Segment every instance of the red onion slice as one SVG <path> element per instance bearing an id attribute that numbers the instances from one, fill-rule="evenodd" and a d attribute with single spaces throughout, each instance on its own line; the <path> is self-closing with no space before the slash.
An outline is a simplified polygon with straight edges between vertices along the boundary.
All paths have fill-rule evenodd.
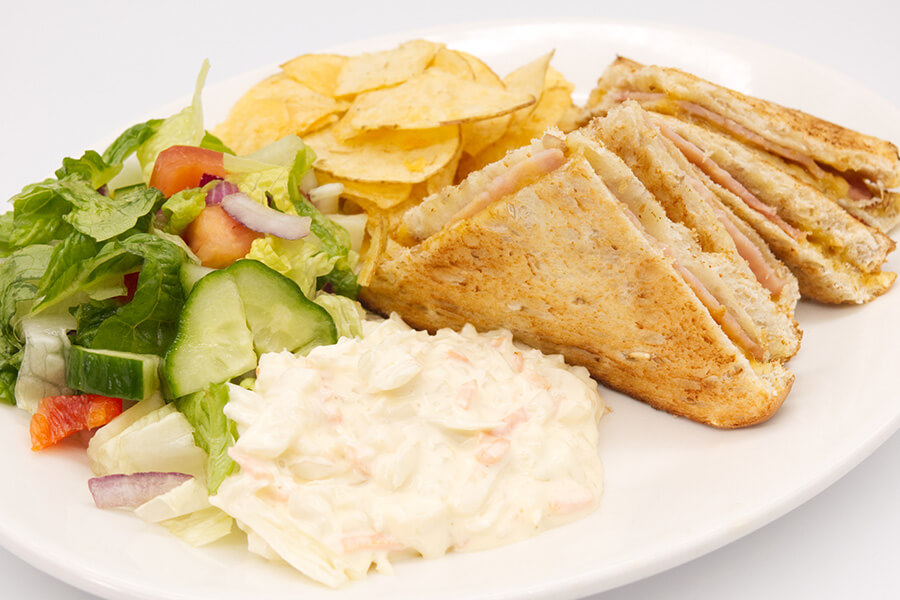
<path id="1" fill-rule="evenodd" d="M 239 192 L 227 196 L 221 200 L 221 207 L 233 218 L 248 228 L 257 232 L 270 234 L 283 239 L 293 240 L 302 238 L 309 234 L 311 218 L 283 213 L 268 207 L 261 205 L 245 194 Z"/>
<path id="2" fill-rule="evenodd" d="M 143 472 L 131 474 L 116 474 L 92 478 L 87 482 L 97 508 L 129 508 L 134 509 L 148 501 L 177 487 L 193 477 L 191 475 L 180 473 Z"/>
<path id="3" fill-rule="evenodd" d="M 219 205 L 226 196 L 233 194 L 238 193 L 239 189 L 237 185 L 231 182 L 223 180 L 211 188 L 207 193 L 205 202 L 207 206 Z"/>

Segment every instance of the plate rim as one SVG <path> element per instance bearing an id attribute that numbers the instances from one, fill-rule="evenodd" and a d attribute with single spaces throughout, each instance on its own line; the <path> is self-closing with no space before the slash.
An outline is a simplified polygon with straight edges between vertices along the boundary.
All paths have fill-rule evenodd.
<path id="1" fill-rule="evenodd" d="M 652 559 L 614 576 L 599 574 L 595 571 L 584 571 L 562 579 L 546 580 L 514 594 L 506 593 L 483 597 L 497 598 L 574 598 L 584 594 L 593 594 L 643 579 L 707 554 L 747 535 L 774 521 L 808 501 L 842 478 L 876 450 L 900 428 L 900 409 L 850 453 L 844 455 L 838 464 L 823 465 L 821 471 L 803 483 L 782 494 L 782 500 L 757 513 L 756 519 L 738 535 L 724 531 L 701 540 L 686 540 L 679 551 L 670 549 Z M 683 36 L 697 34 L 723 42 L 731 41 L 788 57 L 794 62 L 805 64 L 834 79 L 850 82 L 891 108 L 895 119 L 900 123 L 900 109 L 891 101 L 847 74 L 840 72 L 796 52 L 777 47 L 745 36 L 694 26 L 633 19 L 573 18 L 546 20 L 525 18 L 478 21 L 397 31 L 335 45 L 314 52 L 344 51 L 350 48 L 368 47 L 372 49 L 404 39 L 461 35 L 469 32 L 493 30 L 519 26 L 551 27 L 574 26 L 587 28 L 615 26 L 663 31 Z M 0 519 L 0 545 L 40 570 L 77 588 L 107 598 L 158 598 L 151 591 L 124 581 L 115 586 L 116 578 L 86 575 L 81 569 L 70 568 L 64 558 L 53 552 L 41 551 L 15 536 L 6 519 Z M 206 90 L 213 90 L 248 75 L 277 67 L 275 63 L 210 82 Z M 612 584 L 597 587 L 598 578 Z M 162 108 L 180 103 L 180 99 L 167 104 Z M 186 598 L 190 596 L 166 596 L 170 598 Z M 682 557 L 689 550 L 692 558 Z M 704 38 L 700 44 L 713 43 Z M 8 204 L 4 199 L 3 208 L 8 210 Z"/>

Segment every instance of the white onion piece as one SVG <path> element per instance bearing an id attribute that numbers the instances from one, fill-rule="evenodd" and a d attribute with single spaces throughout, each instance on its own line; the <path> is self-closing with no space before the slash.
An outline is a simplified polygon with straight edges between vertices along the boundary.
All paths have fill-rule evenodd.
<path id="1" fill-rule="evenodd" d="M 314 205 L 324 214 L 338 213 L 340 195 L 343 193 L 343 183 L 328 183 L 314 188 L 309 191 L 309 200 Z"/>
<path id="2" fill-rule="evenodd" d="M 302 238 L 309 234 L 311 218 L 294 215 L 286 214 L 259 204 L 247 195 L 239 192 L 224 197 L 220 206 L 233 218 L 248 228 L 257 232 L 270 234 L 283 239 L 293 240 Z"/>
<path id="3" fill-rule="evenodd" d="M 87 482 L 97 508 L 136 508 L 152 499 L 177 487 L 193 477 L 184 473 L 143 472 L 131 474 L 116 474 L 92 478 Z"/>

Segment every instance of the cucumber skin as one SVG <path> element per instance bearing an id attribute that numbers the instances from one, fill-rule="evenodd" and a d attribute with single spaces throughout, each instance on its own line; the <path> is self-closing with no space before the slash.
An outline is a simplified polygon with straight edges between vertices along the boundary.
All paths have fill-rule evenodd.
<path id="1" fill-rule="evenodd" d="M 325 309 L 307 298 L 294 281 L 259 261 L 244 259 L 236 262 L 228 268 L 235 280 L 244 306 L 248 325 L 254 337 L 254 348 L 257 354 L 287 350 L 293 352 L 301 351 L 320 345 L 334 344 L 337 340 L 337 331 L 333 319 Z"/>
<path id="2" fill-rule="evenodd" d="M 257 358 L 252 346 L 252 335 L 247 325 L 240 297 L 232 277 L 224 269 L 205 276 L 196 283 L 186 301 L 179 319 L 176 335 L 166 354 L 163 368 L 164 390 L 167 398 L 172 399 L 203 390 L 211 383 L 219 383 L 229 380 L 255 368 Z"/>
<path id="3" fill-rule="evenodd" d="M 136 401 L 144 400 L 159 388 L 159 379 L 158 372 L 160 361 L 159 356 L 106 351 L 100 352 L 74 345 L 70 351 L 67 369 L 67 386 L 83 392 Z M 135 366 L 125 367 L 125 361 L 131 362 Z M 152 368 L 147 369 L 146 362 L 152 362 Z"/>
<path id="4" fill-rule="evenodd" d="M 205 276 L 196 283 L 186 302 L 180 318 L 175 339 L 166 355 L 163 373 L 167 397 L 176 398 L 205 389 L 208 385 L 226 382 L 255 368 L 258 354 L 269 351 L 302 351 L 317 345 L 334 344 L 337 340 L 337 332 L 333 320 L 326 310 L 307 298 L 294 281 L 256 260 L 242 259 L 223 269 Z M 231 294 L 237 293 L 238 310 L 233 296 L 226 299 L 232 306 L 217 320 L 214 313 L 224 305 L 222 294 Z M 286 319 L 272 319 L 272 306 L 291 307 Z M 232 334 L 222 335 L 222 326 L 231 328 Z M 209 340 L 209 332 L 214 332 L 218 340 Z"/>

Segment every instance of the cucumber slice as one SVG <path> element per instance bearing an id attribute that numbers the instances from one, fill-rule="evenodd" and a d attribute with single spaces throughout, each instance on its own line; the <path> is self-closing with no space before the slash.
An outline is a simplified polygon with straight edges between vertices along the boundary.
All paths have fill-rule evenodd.
<path id="1" fill-rule="evenodd" d="M 131 400 L 144 400 L 160 388 L 158 372 L 161 357 L 155 355 L 96 349 L 91 349 L 79 346 L 72 346 L 69 354 L 67 374 L 67 383 L 68 387 L 84 392 Z"/>
<path id="2" fill-rule="evenodd" d="M 185 294 L 188 295 L 191 291 L 194 285 L 204 276 L 214 271 L 214 269 L 187 262 L 182 265 L 180 272 L 180 278 Z"/>
<path id="3" fill-rule="evenodd" d="M 258 354 L 274 351 L 303 351 L 314 346 L 335 343 L 338 336 L 333 320 L 325 310 L 308 299 L 294 282 L 258 261 L 244 259 L 200 279 L 192 289 L 181 315 L 176 336 L 166 356 L 164 373 L 169 395 L 179 397 L 205 389 L 210 384 L 226 382 L 255 368 Z"/>
<path id="4" fill-rule="evenodd" d="M 247 325 L 242 302 L 236 285 L 230 274 L 223 270 L 211 273 L 197 282 L 186 301 L 180 317 L 176 336 L 165 357 L 164 375 L 168 394 L 173 397 L 179 397 L 205 389 L 211 383 L 224 382 L 255 368 L 257 361 L 252 335 Z"/>
<path id="5" fill-rule="evenodd" d="M 308 299 L 302 292 L 295 282 L 256 260 L 239 260 L 226 269 L 234 278 L 243 302 L 248 325 L 253 335 L 254 348 L 258 354 L 287 350 L 293 352 L 305 350 L 320 345 L 334 344 L 338 339 L 333 320 L 326 310 Z"/>

